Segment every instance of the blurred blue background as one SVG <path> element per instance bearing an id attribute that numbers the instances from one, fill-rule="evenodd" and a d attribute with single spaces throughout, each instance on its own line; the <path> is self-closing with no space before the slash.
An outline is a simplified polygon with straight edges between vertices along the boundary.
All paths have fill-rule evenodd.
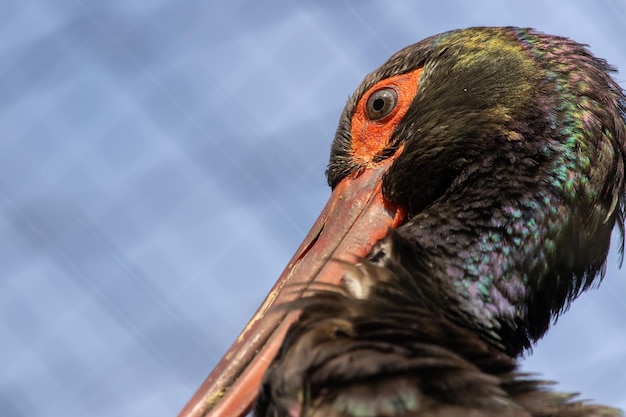
<path id="1" fill-rule="evenodd" d="M 626 86 L 626 2 L 605 0 L 573 1 L 343 1 L 55 0 L 1 0 L 0 5 L 0 395 L 0 415 L 53 417 L 98 416 L 175 416 L 205 378 L 256 309 L 313 222 L 329 194 L 324 177 L 329 147 L 344 102 L 363 77 L 400 48 L 443 30 L 478 25 L 521 25 L 572 37 L 625 71 L 615 77 Z M 523 368 L 561 382 L 559 389 L 583 392 L 583 397 L 624 408 L 626 399 L 626 272 L 618 270 L 614 247 L 602 287 L 583 296 L 539 344 Z"/>

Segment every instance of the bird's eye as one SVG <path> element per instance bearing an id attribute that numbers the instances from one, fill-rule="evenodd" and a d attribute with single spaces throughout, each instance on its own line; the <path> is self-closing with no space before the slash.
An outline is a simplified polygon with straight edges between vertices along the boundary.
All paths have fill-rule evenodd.
<path id="1" fill-rule="evenodd" d="M 373 121 L 381 119 L 390 114 L 397 104 L 397 92 L 392 88 L 383 88 L 373 93 L 368 99 L 366 107 L 368 118 Z"/>

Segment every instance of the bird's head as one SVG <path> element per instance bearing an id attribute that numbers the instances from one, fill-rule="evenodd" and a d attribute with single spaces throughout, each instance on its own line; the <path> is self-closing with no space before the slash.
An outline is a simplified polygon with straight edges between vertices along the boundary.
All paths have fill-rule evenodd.
<path id="1" fill-rule="evenodd" d="M 187 409 L 180 415 L 200 415 L 217 403 L 214 415 L 233 415 L 247 401 L 236 395 L 248 390 L 248 399 L 252 398 L 263 371 L 273 356 L 295 315 L 272 311 L 271 306 L 294 301 L 311 281 L 340 285 L 346 271 L 345 262 L 356 264 L 362 259 L 413 281 L 417 303 L 480 335 L 491 347 L 515 356 L 544 333 L 552 319 L 601 274 L 615 223 L 623 230 L 625 203 L 626 150 L 625 95 L 609 76 L 609 65 L 572 40 L 517 28 L 475 28 L 438 34 L 399 51 L 378 69 L 368 75 L 345 106 L 333 144 L 326 178 L 334 191 L 326 207 L 272 291 L 247 328 L 197 394 L 203 406 Z M 352 296 L 366 299 L 377 280 L 361 272 L 348 280 Z"/>
<path id="2" fill-rule="evenodd" d="M 393 158 L 393 162 L 382 176 L 382 195 L 389 203 L 406 210 L 406 221 L 369 255 L 383 265 L 401 262 L 417 279 L 437 281 L 435 293 L 425 295 L 435 308 L 463 310 L 469 323 L 514 355 L 544 333 L 550 322 L 579 293 L 593 283 L 603 270 L 614 225 L 618 224 L 623 235 L 625 192 L 626 129 L 624 96 L 619 86 L 606 74 L 611 70 L 605 61 L 595 58 L 581 45 L 570 40 L 517 28 L 475 28 L 439 34 L 401 50 L 365 79 L 345 106 L 333 144 L 327 175 L 329 184 L 334 187 Z"/>

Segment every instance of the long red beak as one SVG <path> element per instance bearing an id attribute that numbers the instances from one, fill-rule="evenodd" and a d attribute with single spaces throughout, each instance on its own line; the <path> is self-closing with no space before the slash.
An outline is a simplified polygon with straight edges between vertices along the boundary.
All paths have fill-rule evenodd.
<path id="1" fill-rule="evenodd" d="M 301 295 L 312 282 L 340 285 L 343 274 L 341 263 L 331 261 L 340 260 L 355 263 L 358 257 L 364 257 L 377 241 L 386 236 L 391 228 L 395 228 L 404 221 L 404 211 L 388 202 L 382 195 L 382 177 L 396 158 L 392 157 L 371 168 L 365 169 L 358 175 L 346 178 L 337 185 L 321 214 L 261 306 L 226 354 L 181 412 L 178 417 L 224 417 L 243 416 L 249 411 L 256 396 L 263 374 L 278 350 L 289 326 L 297 318 L 297 313 L 288 313 L 272 307 L 295 299 Z"/>

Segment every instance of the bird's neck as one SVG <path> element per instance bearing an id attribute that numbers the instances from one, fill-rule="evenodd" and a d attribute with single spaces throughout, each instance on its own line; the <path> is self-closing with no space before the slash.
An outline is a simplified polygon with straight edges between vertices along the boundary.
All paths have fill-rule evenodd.
<path id="1" fill-rule="evenodd" d="M 537 179 L 531 172 L 528 176 L 521 175 L 500 178 L 516 178 L 517 184 L 505 184 L 498 176 L 466 178 L 461 186 L 454 187 L 430 206 L 414 216 L 409 223 L 395 233 L 395 247 L 401 252 L 422 255 L 401 257 L 406 270 L 423 270 L 422 279 L 435 281 L 427 284 L 417 282 L 424 292 L 423 297 L 438 301 L 430 303 L 433 309 L 443 309 L 482 334 L 485 338 L 511 355 L 517 355 L 545 332 L 553 318 L 581 287 L 576 282 L 595 274 L 606 256 L 608 241 L 596 249 L 598 253 L 595 269 L 589 267 L 590 256 L 584 252 L 589 244 L 576 238 L 576 216 L 559 193 L 559 189 Z"/>

